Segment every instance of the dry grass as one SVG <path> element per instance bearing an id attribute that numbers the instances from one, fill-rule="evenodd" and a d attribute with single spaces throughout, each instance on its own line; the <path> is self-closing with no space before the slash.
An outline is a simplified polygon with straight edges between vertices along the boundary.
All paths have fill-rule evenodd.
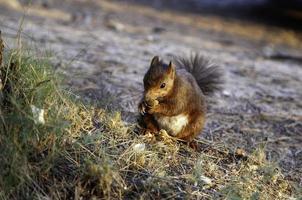
<path id="1" fill-rule="evenodd" d="M 1 79 L 4 86 L 1 91 L 0 153 L 0 198 L 5 199 L 68 199 L 92 198 L 115 199 L 288 199 L 295 196 L 295 190 L 283 176 L 278 167 L 266 160 L 263 148 L 259 148 L 254 154 L 247 156 L 237 153 L 233 153 L 224 145 L 217 143 L 213 144 L 206 141 L 197 141 L 200 150 L 196 151 L 164 135 L 138 135 L 139 129 L 134 125 L 125 125 L 119 112 L 109 111 L 89 105 L 84 105 L 71 94 L 62 88 L 62 83 L 48 62 L 37 58 L 33 55 L 24 53 L 21 49 L 5 53 L 4 63 L 1 68 Z M 33 106 L 44 111 L 44 122 L 37 118 L 31 108 Z"/>

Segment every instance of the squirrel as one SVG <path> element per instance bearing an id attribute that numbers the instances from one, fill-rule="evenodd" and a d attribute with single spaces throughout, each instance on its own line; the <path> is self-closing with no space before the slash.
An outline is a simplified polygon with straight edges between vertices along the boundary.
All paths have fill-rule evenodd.
<path id="1" fill-rule="evenodd" d="M 183 141 L 190 142 L 201 132 L 205 124 L 207 108 L 206 101 L 206 96 L 211 95 L 217 90 L 221 89 L 222 79 L 221 80 L 222 74 L 220 68 L 201 55 L 195 54 L 188 58 L 176 58 L 168 64 L 164 63 L 158 56 L 154 56 L 151 62 L 150 66 L 143 79 L 144 87 L 144 95 L 138 106 L 139 111 L 141 115 L 141 124 L 149 133 L 157 133 L 161 130 L 165 130 L 169 135 Z"/>

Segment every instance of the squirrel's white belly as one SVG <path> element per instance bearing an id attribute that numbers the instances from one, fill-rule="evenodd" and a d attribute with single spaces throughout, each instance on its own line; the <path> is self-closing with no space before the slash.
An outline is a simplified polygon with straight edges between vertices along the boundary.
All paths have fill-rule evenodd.
<path id="1" fill-rule="evenodd" d="M 170 135 L 175 136 L 188 124 L 188 116 L 183 114 L 179 114 L 181 115 L 171 116 L 159 116 L 155 117 L 160 129 L 163 129 L 167 131 Z"/>

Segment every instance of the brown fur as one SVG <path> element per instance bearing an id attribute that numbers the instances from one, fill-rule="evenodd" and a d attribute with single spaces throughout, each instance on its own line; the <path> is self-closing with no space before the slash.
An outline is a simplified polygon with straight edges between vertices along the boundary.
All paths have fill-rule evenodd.
<path id="1" fill-rule="evenodd" d="M 144 78 L 144 97 L 139 105 L 139 109 L 142 114 L 143 124 L 145 128 L 151 132 L 158 132 L 163 127 L 170 127 L 166 131 L 170 134 L 182 140 L 189 141 L 193 140 L 201 131 L 205 124 L 206 106 L 205 97 L 201 88 L 206 88 L 212 92 L 217 86 L 214 82 L 217 80 L 211 80 L 211 77 L 220 78 L 220 76 L 213 76 L 213 72 L 217 73 L 215 69 L 209 68 L 209 66 L 195 66 L 202 63 L 200 62 L 191 63 L 191 65 L 183 67 L 180 63 L 185 64 L 190 63 L 190 61 L 184 62 L 176 62 L 179 64 L 178 69 L 171 61 L 168 65 L 159 60 L 158 56 L 156 56 L 152 59 L 150 67 Z M 205 79 L 212 84 L 200 86 L 196 80 L 197 76 L 193 76 L 186 67 L 207 69 L 207 74 L 199 82 L 205 83 Z M 209 69 L 213 70 L 213 71 L 209 73 Z M 165 87 L 161 86 L 165 83 Z"/>

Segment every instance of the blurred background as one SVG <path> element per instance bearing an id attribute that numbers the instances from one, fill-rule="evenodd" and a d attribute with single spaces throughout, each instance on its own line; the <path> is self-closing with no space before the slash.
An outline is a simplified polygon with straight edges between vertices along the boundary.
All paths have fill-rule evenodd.
<path id="1" fill-rule="evenodd" d="M 287 176 L 301 184 L 302 149 L 301 145 L 302 95 L 302 0 L 296 0 L 156 0 L 0 0 L 0 26 L 5 42 L 6 48 L 13 48 L 16 44 L 15 38 L 21 33 L 23 44 L 32 47 L 37 53 L 47 51 L 55 69 L 65 74 L 68 87 L 85 99 L 96 100 L 99 106 L 105 106 L 110 109 L 122 110 L 123 119 L 127 122 L 134 122 L 137 114 L 137 105 L 143 90 L 142 79 L 152 57 L 157 54 L 167 61 L 174 56 L 187 55 L 193 52 L 198 52 L 212 59 L 223 68 L 225 81 L 224 88 L 215 98 L 216 104 L 209 108 L 209 115 L 206 129 L 201 136 L 212 141 L 221 141 L 234 148 L 239 146 L 247 150 L 257 146 L 268 138 L 267 150 L 269 158 L 280 163 Z M 259 116 L 264 113 L 268 117 L 264 119 Z"/>
<path id="2" fill-rule="evenodd" d="M 300 29 L 302 28 L 301 24 L 302 16 L 302 0 L 290 0 L 286 1 L 280 0 L 189 0 L 185 1 L 177 0 L 155 0 L 149 1 L 145 0 L 129 0 L 129 2 L 138 3 L 145 5 L 151 6 L 157 9 L 161 9 L 165 8 L 187 12 L 200 13 L 198 14 L 217 15 L 224 16 L 228 18 L 235 18 L 249 20 L 253 20 L 259 22 L 272 24 Z"/>

